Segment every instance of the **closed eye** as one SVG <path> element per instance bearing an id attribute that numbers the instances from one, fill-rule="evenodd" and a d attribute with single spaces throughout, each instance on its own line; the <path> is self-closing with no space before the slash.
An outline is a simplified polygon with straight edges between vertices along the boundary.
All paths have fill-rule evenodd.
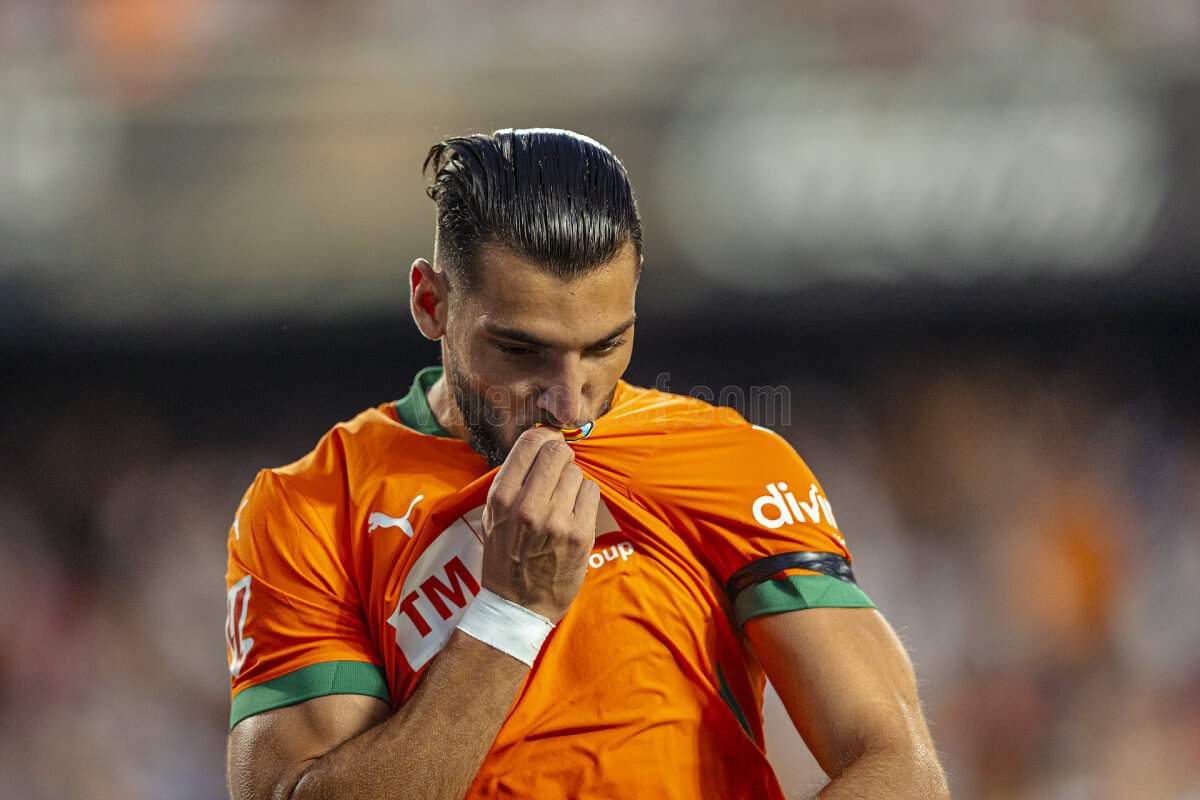
<path id="1" fill-rule="evenodd" d="M 520 357 L 532 355 L 538 351 L 528 346 L 495 341 L 494 344 L 496 348 L 507 355 L 515 357 Z"/>
<path id="2" fill-rule="evenodd" d="M 594 345 L 589 349 L 592 353 L 603 354 L 611 352 L 617 349 L 625 343 L 624 338 L 618 338 Z"/>
<path id="3" fill-rule="evenodd" d="M 540 349 L 526 345 L 494 340 L 493 345 L 501 352 L 508 356 L 516 358 L 539 355 Z M 586 352 L 595 355 L 606 355 L 620 348 L 627 341 L 623 338 L 617 338 L 593 345 L 587 348 Z"/>

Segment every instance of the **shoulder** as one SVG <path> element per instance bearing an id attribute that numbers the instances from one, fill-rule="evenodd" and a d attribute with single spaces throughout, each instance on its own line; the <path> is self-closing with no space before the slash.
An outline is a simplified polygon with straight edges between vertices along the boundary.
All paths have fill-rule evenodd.
<path id="1" fill-rule="evenodd" d="M 614 419 L 603 441 L 629 460 L 624 472 L 629 476 L 629 489 L 645 500 L 696 509 L 714 504 L 739 503 L 743 497 L 753 501 L 770 483 L 783 480 L 807 487 L 812 475 L 790 444 L 781 436 L 764 427 L 751 424 L 732 408 L 716 406 L 703 400 L 629 385 L 619 392 L 612 410 Z"/>
<path id="2" fill-rule="evenodd" d="M 769 429 L 749 423 L 735 408 L 715 405 L 703 399 L 635 386 L 622 382 L 610 413 L 614 424 L 625 430 L 656 437 L 656 450 L 664 454 L 676 451 L 696 452 L 712 449 L 727 451 L 731 448 L 749 453 L 791 449 L 784 439 Z"/>
<path id="3" fill-rule="evenodd" d="M 312 450 L 296 462 L 269 470 L 284 482 L 307 491 L 321 492 L 327 488 L 337 488 L 356 496 L 376 481 L 400 479 L 404 476 L 455 475 L 478 468 L 479 457 L 466 443 L 459 440 L 420 432 L 401 423 L 392 404 L 388 403 L 362 412 L 353 418 L 335 425 L 323 435 Z"/>
<path id="4" fill-rule="evenodd" d="M 328 533 L 356 486 L 374 475 L 386 474 L 389 454 L 413 452 L 414 447 L 404 445 L 407 440 L 425 438 L 402 425 L 382 406 L 364 411 L 353 418 L 335 425 L 321 437 L 312 450 L 291 464 L 260 470 L 239 507 L 238 517 L 242 529 L 269 527 L 285 522 L 293 527 L 300 521 L 315 533 Z"/>
<path id="5" fill-rule="evenodd" d="M 387 405 L 366 410 L 349 420 L 337 423 L 320 438 L 314 448 L 298 460 L 286 465 L 270 469 L 271 473 L 291 481 L 318 480 L 332 471 L 342 471 L 347 463 L 410 436 L 414 437 L 421 436 L 399 423 L 387 410 Z"/>

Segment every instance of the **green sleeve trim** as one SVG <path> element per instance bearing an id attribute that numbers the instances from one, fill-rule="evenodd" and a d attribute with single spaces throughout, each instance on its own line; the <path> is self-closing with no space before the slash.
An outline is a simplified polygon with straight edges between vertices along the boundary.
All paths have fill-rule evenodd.
<path id="1" fill-rule="evenodd" d="M 779 579 L 769 580 L 754 584 L 741 591 L 734 603 L 735 619 L 742 625 L 752 618 L 765 615 L 803 609 L 827 607 L 852 608 L 874 608 L 875 604 L 855 585 L 827 575 L 794 575 Z"/>
<path id="2" fill-rule="evenodd" d="M 332 661 L 307 666 L 263 683 L 247 687 L 233 697 L 230 720 L 230 730 L 244 719 L 255 714 L 322 696 L 337 694 L 356 694 L 375 697 L 386 702 L 391 702 L 383 669 L 373 663 L 354 661 Z"/>
<path id="3" fill-rule="evenodd" d="M 719 664 L 717 666 L 717 675 L 719 683 L 719 694 L 722 699 L 732 711 L 741 727 L 753 741 L 754 737 L 749 722 L 729 687 Z"/>

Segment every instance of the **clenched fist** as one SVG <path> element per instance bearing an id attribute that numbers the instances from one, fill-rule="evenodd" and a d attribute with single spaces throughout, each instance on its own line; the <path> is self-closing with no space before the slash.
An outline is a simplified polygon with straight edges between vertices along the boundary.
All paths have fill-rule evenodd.
<path id="1" fill-rule="evenodd" d="M 598 484 L 584 477 L 581 469 L 574 462 L 574 452 L 556 428 L 542 427 L 526 430 L 518 439 L 490 487 L 482 522 L 485 536 L 481 584 L 490 591 L 558 623 L 564 615 L 583 582 L 589 554 L 594 544 L 600 494 Z"/>

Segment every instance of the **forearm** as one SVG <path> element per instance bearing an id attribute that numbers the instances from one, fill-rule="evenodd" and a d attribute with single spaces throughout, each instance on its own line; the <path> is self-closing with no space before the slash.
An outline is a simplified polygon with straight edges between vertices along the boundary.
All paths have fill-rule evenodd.
<path id="1" fill-rule="evenodd" d="M 425 800 L 462 797 L 476 775 L 507 714 L 529 670 L 525 664 L 459 631 L 455 631 L 447 644 L 430 665 L 419 687 L 394 715 L 308 764 L 288 796 L 292 800 L 330 800 L 351 797 L 357 800 L 418 798 Z"/>

